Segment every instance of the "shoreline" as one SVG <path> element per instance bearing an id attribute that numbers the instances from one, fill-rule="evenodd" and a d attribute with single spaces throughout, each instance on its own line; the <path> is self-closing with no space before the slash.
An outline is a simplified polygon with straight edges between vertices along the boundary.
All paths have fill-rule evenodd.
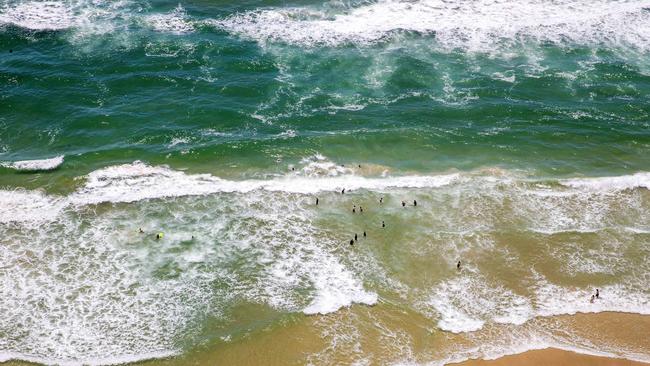
<path id="1" fill-rule="evenodd" d="M 621 312 L 604 312 L 599 313 L 583 313 L 550 317 L 536 318 L 521 326 L 497 326 L 512 331 L 519 327 L 534 326 L 539 329 L 557 326 L 568 331 L 572 328 L 575 336 L 590 334 L 610 345 L 609 350 L 603 350 L 601 355 L 598 348 L 591 350 L 551 343 L 544 348 L 524 350 L 503 356 L 484 354 L 479 358 L 472 358 L 447 362 L 428 353 L 438 345 L 445 344 L 452 347 L 464 343 L 476 333 L 451 334 L 444 332 L 433 338 L 421 329 L 412 333 L 415 343 L 411 344 L 416 355 L 414 359 L 398 361 L 390 349 L 382 350 L 379 344 L 372 341 L 372 334 L 368 334 L 361 340 L 369 354 L 376 354 L 380 358 L 373 358 L 370 364 L 390 364 L 427 365 L 432 363 L 453 366 L 507 366 L 511 365 L 534 366 L 552 365 L 557 366 L 587 365 L 592 366 L 648 366 L 650 362 L 630 359 L 636 352 L 640 355 L 650 352 L 650 340 L 643 337 L 650 329 L 650 315 Z M 288 321 L 277 328 L 264 330 L 254 336 L 231 342 L 221 342 L 173 356 L 158 358 L 147 358 L 130 362 L 105 364 L 164 366 L 180 366 L 190 364 L 210 364 L 233 365 L 237 364 L 302 365 L 315 361 L 311 357 L 318 357 L 323 348 L 322 340 L 314 328 L 319 322 L 334 318 L 344 317 L 353 313 L 363 316 L 376 311 L 376 307 L 360 307 L 344 310 L 337 314 L 298 317 Z M 399 316 L 388 323 L 418 325 L 423 319 L 407 314 L 405 319 Z M 31 361 L 12 359 L 0 363 L 4 365 L 20 366 L 42 364 Z M 329 360 L 342 365 L 352 360 L 344 353 L 335 356 Z M 278 339 L 289 340 L 295 348 L 278 347 Z M 619 345 L 613 350 L 613 344 Z"/>
<path id="2" fill-rule="evenodd" d="M 503 356 L 495 359 L 472 359 L 460 362 L 446 364 L 446 366 L 505 366 L 509 365 L 536 366 L 548 365 L 561 366 L 587 365 L 596 366 L 639 366 L 650 365 L 650 363 L 635 361 L 624 358 L 609 357 L 592 355 L 551 347 L 543 349 L 525 351 L 521 353 Z"/>

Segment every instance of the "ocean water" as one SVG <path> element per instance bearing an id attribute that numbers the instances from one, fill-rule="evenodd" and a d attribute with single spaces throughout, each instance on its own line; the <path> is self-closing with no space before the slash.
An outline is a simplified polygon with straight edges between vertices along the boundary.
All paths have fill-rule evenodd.
<path id="1" fill-rule="evenodd" d="M 22 360 L 48 364 L 109 364 L 166 358 L 183 365 L 186 355 L 220 354 L 220 349 L 244 343 L 243 355 L 270 334 L 283 356 L 257 359 L 268 364 L 435 364 L 551 346 L 650 362 L 650 349 L 581 336 L 548 323 L 567 314 L 611 312 L 650 314 L 650 23 L 650 0 L 509 0 L 228 1 L 216 0 L 0 0 L 0 361 Z M 448 345 L 433 353 L 423 350 L 421 339 L 429 337 Z M 315 349 L 292 349 L 295 339 L 317 338 Z M 391 344 L 388 355 L 366 349 Z M 597 287 L 602 298 L 588 301 Z"/>

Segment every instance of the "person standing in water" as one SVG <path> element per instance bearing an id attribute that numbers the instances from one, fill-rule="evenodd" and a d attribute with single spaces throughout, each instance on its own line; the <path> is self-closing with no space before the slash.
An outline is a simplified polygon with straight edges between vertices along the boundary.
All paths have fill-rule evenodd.
<path id="1" fill-rule="evenodd" d="M 417 202 L 415 199 L 413 202 L 414 207 L 415 206 L 417 206 Z"/>
<path id="2" fill-rule="evenodd" d="M 596 289 L 596 291 L 595 298 L 598 299 L 599 297 L 599 289 Z"/>
<path id="3" fill-rule="evenodd" d="M 405 207 L 406 205 L 405 201 L 402 201 L 402 207 Z"/>
<path id="4" fill-rule="evenodd" d="M 460 259 L 457 263 L 457 270 L 460 270 L 461 268 L 461 263 Z"/>
<path id="5" fill-rule="evenodd" d="M 358 237 L 356 233 L 355 232 L 354 238 L 355 243 L 358 239 Z"/>
<path id="6" fill-rule="evenodd" d="M 385 223 L 382 219 L 382 228 L 385 228 Z"/>
<path id="7" fill-rule="evenodd" d="M 353 205 L 352 213 L 356 213 L 356 205 Z"/>
<path id="8" fill-rule="evenodd" d="M 341 192 L 341 194 L 345 194 L 345 188 L 343 188 Z"/>
<path id="9" fill-rule="evenodd" d="M 316 205 L 320 204 L 319 203 L 319 198 L 316 198 Z"/>
<path id="10" fill-rule="evenodd" d="M 360 211 L 358 212 L 363 213 L 363 209 L 360 205 L 359 210 Z"/>
<path id="11" fill-rule="evenodd" d="M 383 197 L 380 197 L 379 203 L 382 204 L 383 202 Z"/>
<path id="12" fill-rule="evenodd" d="M 366 231 L 363 231 L 363 236 L 365 239 L 366 235 Z"/>
<path id="13" fill-rule="evenodd" d="M 350 245 L 353 246 L 354 245 L 354 241 L 352 238 L 350 241 Z"/>

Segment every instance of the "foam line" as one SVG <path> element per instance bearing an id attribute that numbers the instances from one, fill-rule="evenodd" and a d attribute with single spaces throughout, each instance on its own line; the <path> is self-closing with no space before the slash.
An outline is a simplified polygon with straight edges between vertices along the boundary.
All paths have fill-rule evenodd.
<path id="1" fill-rule="evenodd" d="M 440 45 L 450 48 L 458 47 L 486 51 L 490 46 L 503 40 L 514 41 L 525 38 L 537 41 L 549 41 L 562 43 L 567 40 L 579 43 L 619 42 L 620 46 L 627 45 L 647 50 L 648 16 L 646 9 L 649 1 L 608 1 L 596 2 L 581 0 L 548 1 L 532 0 L 517 1 L 513 0 L 501 1 L 486 0 L 451 2 L 440 0 L 381 0 L 352 7 L 343 6 L 337 9 L 313 7 L 275 8 L 249 11 L 212 22 L 216 26 L 236 34 L 263 42 L 272 41 L 311 46 L 320 45 L 336 46 L 345 43 L 364 44 L 383 40 L 395 33 L 406 32 L 434 35 Z"/>

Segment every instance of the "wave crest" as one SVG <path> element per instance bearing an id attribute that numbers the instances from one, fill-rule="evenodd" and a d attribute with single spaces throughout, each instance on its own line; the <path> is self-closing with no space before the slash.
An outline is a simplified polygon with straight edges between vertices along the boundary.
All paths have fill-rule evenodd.
<path id="1" fill-rule="evenodd" d="M 20 171 L 45 171 L 57 169 L 64 161 L 64 156 L 60 155 L 53 158 L 45 159 L 27 160 L 11 162 L 0 162 L 0 165 L 4 167 Z"/>

